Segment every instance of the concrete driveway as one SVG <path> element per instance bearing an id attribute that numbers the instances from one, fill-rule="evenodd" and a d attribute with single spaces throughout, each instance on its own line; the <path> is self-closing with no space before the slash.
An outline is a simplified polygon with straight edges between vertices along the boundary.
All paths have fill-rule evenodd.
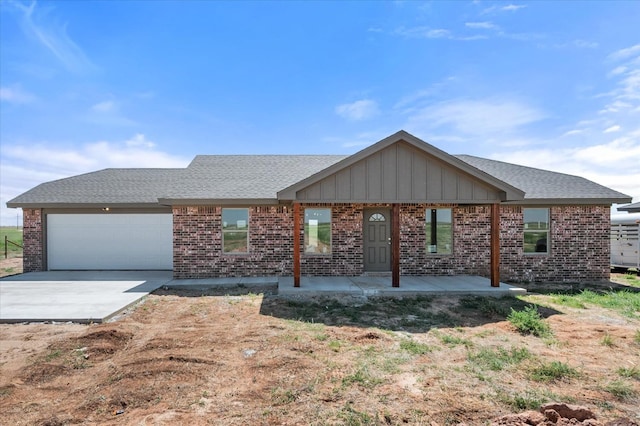
<path id="1" fill-rule="evenodd" d="M 0 278 L 0 323 L 44 321 L 102 322 L 115 315 L 156 289 L 171 281 L 172 271 L 49 271 L 45 272 L 35 272 Z"/>

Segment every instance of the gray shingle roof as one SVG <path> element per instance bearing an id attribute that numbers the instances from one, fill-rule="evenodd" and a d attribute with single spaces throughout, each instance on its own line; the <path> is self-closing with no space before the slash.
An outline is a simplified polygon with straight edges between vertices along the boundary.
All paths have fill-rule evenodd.
<path id="1" fill-rule="evenodd" d="M 111 168 L 44 183 L 20 195 L 7 203 L 8 207 L 23 207 L 53 205 L 66 205 L 70 207 L 91 204 L 102 206 L 121 204 L 141 205 L 148 204 L 157 205 L 159 197 L 163 196 L 167 190 L 176 184 L 178 175 L 182 172 L 182 169 L 152 169 L 148 168 L 134 169 L 119 169 Z"/>
<path id="2" fill-rule="evenodd" d="M 228 156 L 204 155 L 198 155 L 180 176 L 181 184 L 165 194 L 163 198 L 172 200 L 189 199 L 217 199 L 226 200 L 249 199 L 276 199 L 278 191 L 296 182 L 316 173 L 345 158 L 345 156 L 331 155 L 232 155 Z"/>
<path id="3" fill-rule="evenodd" d="M 459 159 L 487 173 L 524 191 L 526 200 L 559 200 L 600 200 L 608 203 L 625 201 L 616 201 L 630 198 L 626 195 L 578 176 L 555 172 L 498 161 L 467 155 L 454 155 Z"/>
<path id="4" fill-rule="evenodd" d="M 128 205 L 137 206 L 158 206 L 158 200 L 235 200 L 276 199 L 278 191 L 327 167 L 346 157 L 337 155 L 257 155 L 233 156 L 199 155 L 185 169 L 107 169 L 41 184 L 6 203 L 10 207 L 35 207 L 39 206 L 74 207 L 91 205 L 100 206 Z"/>
<path id="5" fill-rule="evenodd" d="M 638 202 L 636 203 L 630 204 L 620 207 L 617 208 L 617 210 L 622 211 L 626 211 L 632 213 L 636 212 L 640 212 L 640 202 Z"/>
<path id="6" fill-rule="evenodd" d="M 102 206 L 138 206 L 159 207 L 163 204 L 178 204 L 195 200 L 205 201 L 250 202 L 258 200 L 276 201 L 278 192 L 331 166 L 348 157 L 339 155 L 253 155 L 235 156 L 201 155 L 196 157 L 186 169 L 107 169 L 41 184 L 8 202 L 8 207 L 79 207 Z M 525 192 L 525 202 L 573 202 L 623 203 L 631 201 L 628 196 L 580 177 L 466 155 L 458 155 L 458 159 L 508 184 Z"/>

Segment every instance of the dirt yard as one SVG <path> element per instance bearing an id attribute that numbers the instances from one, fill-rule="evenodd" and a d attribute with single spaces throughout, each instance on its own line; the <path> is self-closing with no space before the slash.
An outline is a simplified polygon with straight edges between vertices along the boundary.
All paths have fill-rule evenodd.
<path id="1" fill-rule="evenodd" d="M 6 259 L 0 259 L 0 277 L 14 275 L 22 273 L 23 269 L 23 261 L 22 257 L 10 257 Z"/>
<path id="2" fill-rule="evenodd" d="M 622 312 L 576 301 L 570 296 L 539 294 L 516 299 L 461 297 L 389 299 L 283 299 L 269 294 L 270 288 L 258 295 L 239 288 L 234 294 L 157 292 L 110 323 L 95 325 L 61 324 L 28 324 L 0 325 L 0 423 L 18 425 L 109 424 L 223 425 L 390 424 L 430 425 L 533 424 L 500 419 L 504 415 L 537 409 L 544 402 L 555 401 L 585 406 L 594 413 L 600 426 L 619 418 L 629 419 L 628 425 L 640 421 L 640 312 Z M 553 333 L 545 337 L 520 334 L 506 318 L 512 308 L 518 311 L 535 302 Z"/>

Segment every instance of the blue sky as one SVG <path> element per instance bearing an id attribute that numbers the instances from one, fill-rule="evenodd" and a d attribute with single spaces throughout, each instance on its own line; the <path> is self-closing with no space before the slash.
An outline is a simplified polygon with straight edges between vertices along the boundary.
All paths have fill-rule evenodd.
<path id="1" fill-rule="evenodd" d="M 22 2 L 7 0 L 0 3 L 0 224 L 15 225 L 17 209 L 6 209 L 6 201 L 39 183 L 107 167 L 183 167 L 197 154 L 349 154 L 403 129 L 452 154 L 469 154 L 583 176 L 640 199 L 640 1 L 507 2 L 477 1 L 461 2 L 359 2 L 58 1 Z"/>

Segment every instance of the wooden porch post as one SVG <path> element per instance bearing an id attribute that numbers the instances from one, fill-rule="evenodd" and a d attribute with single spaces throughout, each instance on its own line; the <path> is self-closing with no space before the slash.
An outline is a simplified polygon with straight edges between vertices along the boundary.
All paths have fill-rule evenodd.
<path id="1" fill-rule="evenodd" d="M 392 268 L 392 287 L 400 287 L 400 208 L 399 204 L 393 204 L 392 207 L 391 247 Z"/>
<path id="2" fill-rule="evenodd" d="M 500 204 L 495 203 L 491 205 L 491 283 L 491 287 L 500 287 L 500 272 L 499 268 L 500 258 Z"/>
<path id="3" fill-rule="evenodd" d="M 293 267 L 294 283 L 294 287 L 300 287 L 300 204 L 294 201 L 293 206 L 293 213 L 294 217 L 293 224 L 294 228 L 293 233 Z"/>

